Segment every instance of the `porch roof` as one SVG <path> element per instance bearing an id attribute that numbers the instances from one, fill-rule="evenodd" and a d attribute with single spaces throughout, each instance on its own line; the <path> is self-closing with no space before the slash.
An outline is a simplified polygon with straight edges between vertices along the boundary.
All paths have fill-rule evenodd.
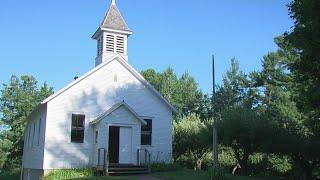
<path id="1" fill-rule="evenodd" d="M 145 125 L 148 123 L 138 115 L 125 101 L 123 101 L 114 105 L 109 109 L 100 115 L 92 121 L 89 123 L 92 125 L 96 124 L 102 120 L 104 118 L 119 108 L 123 106 L 124 107 L 131 113 L 139 120 L 140 120 L 143 125 Z"/>

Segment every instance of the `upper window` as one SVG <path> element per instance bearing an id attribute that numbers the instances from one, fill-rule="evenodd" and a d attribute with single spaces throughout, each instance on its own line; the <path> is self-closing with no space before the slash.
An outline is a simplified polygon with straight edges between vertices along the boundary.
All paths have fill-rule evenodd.
<path id="1" fill-rule="evenodd" d="M 85 119 L 85 115 L 73 114 L 72 115 L 72 119 L 71 136 L 71 142 L 79 143 L 83 143 L 84 141 L 84 135 Z"/>
<path id="2" fill-rule="evenodd" d="M 145 120 L 147 123 L 147 125 L 142 125 L 141 128 L 141 145 L 152 145 L 152 120 L 150 119 L 145 119 Z"/>

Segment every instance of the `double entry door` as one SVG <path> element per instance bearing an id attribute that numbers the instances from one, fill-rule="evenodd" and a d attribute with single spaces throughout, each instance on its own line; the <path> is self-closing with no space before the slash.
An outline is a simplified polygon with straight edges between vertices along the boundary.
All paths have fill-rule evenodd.
<path id="1" fill-rule="evenodd" d="M 133 128 L 129 127 L 109 126 L 109 141 L 108 145 L 109 159 L 109 163 L 114 164 L 132 164 L 132 154 L 133 156 L 132 149 L 132 129 Z"/>

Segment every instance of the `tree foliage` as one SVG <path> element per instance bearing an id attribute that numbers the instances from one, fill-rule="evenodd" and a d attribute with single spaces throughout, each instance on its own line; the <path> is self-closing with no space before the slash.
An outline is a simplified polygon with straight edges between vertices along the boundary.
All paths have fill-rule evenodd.
<path id="1" fill-rule="evenodd" d="M 210 97 L 202 92 L 199 88 L 197 83 L 194 78 L 187 73 L 182 74 L 179 78 L 174 72 L 172 68 L 168 68 L 163 72 L 157 72 L 151 68 L 141 72 L 141 73 L 146 79 L 151 84 L 172 104 L 176 107 L 179 116 L 187 115 L 190 113 L 195 113 L 200 115 L 202 119 L 208 118 L 210 115 Z"/>
<path id="2" fill-rule="evenodd" d="M 192 157 L 195 169 L 201 170 L 202 163 L 205 157 L 210 151 L 212 143 L 212 132 L 208 122 L 203 122 L 200 117 L 195 114 L 189 114 L 174 122 L 174 141 L 173 145 L 174 149 L 174 159 L 178 159 L 180 155 L 186 154 Z"/>
<path id="3" fill-rule="evenodd" d="M 19 78 L 15 76 L 12 76 L 9 83 L 3 85 L 3 89 L 1 90 L 0 105 L 1 116 L 0 119 L 2 130 L 0 133 L 0 154 L 2 165 L 4 165 L 8 168 L 19 165 L 22 157 L 23 149 L 23 138 L 26 121 L 27 117 L 40 102 L 47 97 L 53 93 L 53 89 L 46 84 L 44 84 L 40 87 L 38 87 L 38 84 L 35 78 L 31 76 L 22 76 Z"/>

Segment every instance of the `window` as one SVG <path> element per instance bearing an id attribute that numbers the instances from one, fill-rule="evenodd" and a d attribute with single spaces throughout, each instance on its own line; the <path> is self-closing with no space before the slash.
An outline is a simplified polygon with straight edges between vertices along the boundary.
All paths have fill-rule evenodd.
<path id="1" fill-rule="evenodd" d="M 28 129 L 29 130 L 28 135 L 28 146 L 31 147 L 31 142 L 30 138 L 31 134 L 31 124 L 29 124 Z"/>
<path id="2" fill-rule="evenodd" d="M 95 134 L 95 142 L 97 145 L 98 141 L 98 131 L 96 131 Z"/>
<path id="3" fill-rule="evenodd" d="M 84 129 L 85 119 L 85 115 L 72 114 L 72 119 L 71 136 L 71 142 L 78 143 L 83 143 L 84 141 Z"/>
<path id="4" fill-rule="evenodd" d="M 38 127 L 38 147 L 40 144 L 40 139 L 41 125 L 42 120 L 40 117 Z"/>
<path id="5" fill-rule="evenodd" d="M 33 129 L 32 142 L 32 148 L 34 146 L 35 134 L 36 123 L 34 121 L 33 125 Z"/>
<path id="6" fill-rule="evenodd" d="M 27 147 L 29 142 L 29 134 L 30 130 L 28 125 L 26 128 L 25 137 L 25 142 L 24 146 Z"/>
<path id="7" fill-rule="evenodd" d="M 142 125 L 141 128 L 141 145 L 151 145 L 152 143 L 152 120 L 150 119 L 145 119 L 145 120 L 147 123 L 147 125 Z"/>

